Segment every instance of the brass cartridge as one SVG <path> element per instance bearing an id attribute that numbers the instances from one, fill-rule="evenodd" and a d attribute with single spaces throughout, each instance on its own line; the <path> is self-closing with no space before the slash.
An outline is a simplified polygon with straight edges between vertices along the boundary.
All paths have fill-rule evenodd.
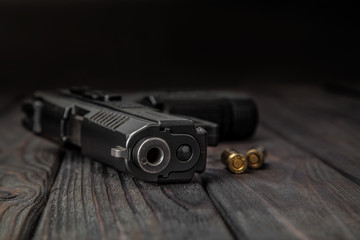
<path id="1" fill-rule="evenodd" d="M 241 154 L 236 151 L 237 150 L 231 149 L 225 149 L 222 154 L 221 157 L 222 162 L 225 164 L 229 171 L 236 174 L 243 173 L 247 168 L 248 164 L 247 160 L 244 155 Z"/>
<path id="2" fill-rule="evenodd" d="M 260 168 L 264 163 L 264 160 L 266 156 L 266 151 L 264 147 L 260 145 L 258 145 L 250 148 L 246 154 L 245 157 L 247 159 L 248 165 L 249 168 L 256 169 Z"/>

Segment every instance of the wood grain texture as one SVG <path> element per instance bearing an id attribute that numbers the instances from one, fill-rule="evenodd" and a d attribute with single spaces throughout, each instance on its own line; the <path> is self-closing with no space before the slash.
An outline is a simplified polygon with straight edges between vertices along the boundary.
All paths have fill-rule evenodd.
<path id="1" fill-rule="evenodd" d="M 7 109 L 5 108 L 10 108 L 14 107 L 14 102 L 18 102 L 15 100 L 18 99 L 24 94 L 18 93 L 11 92 L 13 93 L 8 92 L 4 93 L 5 92 L 0 92 L 0 113 Z"/>
<path id="2" fill-rule="evenodd" d="M 183 184 L 157 185 L 143 182 L 70 151 L 66 152 L 53 185 L 50 187 L 56 173 L 58 152 L 56 147 L 25 132 L 19 125 L 19 116 L 16 108 L 0 117 L 0 238 L 22 238 L 32 236 L 36 239 L 194 239 L 202 238 L 217 239 L 360 239 L 360 191 L 359 170 L 360 162 L 357 151 L 360 147 L 360 102 L 356 100 L 324 92 L 318 87 L 300 86 L 296 88 L 283 87 L 253 91 L 260 108 L 261 125 L 254 139 L 244 142 L 228 142 L 209 149 L 207 170 L 190 183 Z M 220 152 L 229 146 L 244 152 L 254 143 L 264 145 L 269 153 L 264 168 L 239 175 L 230 174 L 220 162 Z M 35 224 L 43 209 L 42 213 L 35 230 Z"/>
<path id="3" fill-rule="evenodd" d="M 35 227 L 38 219 L 45 205 L 49 191 L 56 173 L 59 159 L 58 158 L 59 151 L 55 146 L 34 136 L 22 128 L 20 122 L 21 116 L 18 103 L 13 105 L 8 112 L 2 114 L 0 120 L 0 221 L 0 239 L 22 239 L 30 237 Z"/>
<path id="4" fill-rule="evenodd" d="M 312 155 L 283 140 L 281 136 L 267 128 L 261 127 L 256 138 L 252 141 L 241 143 L 225 144 L 210 150 L 208 168 L 202 176 L 202 181 L 215 205 L 221 213 L 237 238 L 246 239 L 360 239 L 360 187 L 356 184 L 319 160 Z M 267 148 L 269 153 L 264 168 L 257 170 L 250 170 L 246 174 L 238 175 L 230 174 L 219 161 L 220 151 L 226 147 L 232 147 L 244 153 L 252 143 L 262 144 Z"/>
<path id="5" fill-rule="evenodd" d="M 255 95 L 260 108 L 261 118 L 262 123 L 278 133 L 281 137 L 303 149 L 360 185 L 360 169 L 359 165 L 360 159 L 358 152 L 360 148 L 360 103 L 359 99 L 353 99 L 325 92 L 324 90 L 316 86 L 301 86 L 289 88 L 283 86 L 270 91 L 260 90 Z"/>
<path id="6" fill-rule="evenodd" d="M 68 152 L 63 161 L 50 195 L 49 200 L 35 235 L 35 239 L 145 239 L 230 239 L 231 236 L 221 217 L 213 206 L 206 192 L 196 179 L 190 183 L 182 184 L 160 185 L 148 183 L 134 179 L 126 174 L 118 173 L 114 169 L 107 167 L 102 164 L 83 157 L 74 152 Z"/>

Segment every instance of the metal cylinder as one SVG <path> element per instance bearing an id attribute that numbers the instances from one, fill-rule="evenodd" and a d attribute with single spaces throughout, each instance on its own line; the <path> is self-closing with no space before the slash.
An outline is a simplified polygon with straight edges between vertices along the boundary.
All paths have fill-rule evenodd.
<path id="1" fill-rule="evenodd" d="M 248 151 L 245 156 L 247 160 L 248 164 L 248 167 L 253 169 L 257 169 L 263 166 L 265 157 L 266 157 L 266 149 L 261 145 L 254 145 L 256 146 L 252 146 Z"/>
<path id="2" fill-rule="evenodd" d="M 243 173 L 247 168 L 247 161 L 244 155 L 241 154 L 236 151 L 237 150 L 231 149 L 225 149 L 222 154 L 221 156 L 221 160 L 226 166 L 230 172 L 238 174 L 239 173 Z"/>
<path id="3" fill-rule="evenodd" d="M 136 162 L 138 166 L 146 172 L 151 173 L 158 173 L 165 169 L 169 165 L 171 155 L 170 148 L 167 143 L 163 139 L 156 137 L 151 137 L 149 138 L 144 138 L 137 143 L 133 151 L 133 155 Z"/>

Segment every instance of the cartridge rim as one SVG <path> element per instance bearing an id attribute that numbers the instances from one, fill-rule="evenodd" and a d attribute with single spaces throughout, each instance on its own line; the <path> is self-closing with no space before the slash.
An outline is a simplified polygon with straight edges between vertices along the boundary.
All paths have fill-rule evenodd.
<path id="1" fill-rule="evenodd" d="M 241 154 L 233 153 L 234 154 L 230 154 L 227 160 L 227 165 L 229 170 L 234 173 L 242 173 L 247 169 L 248 163 L 246 158 Z"/>
<path id="2" fill-rule="evenodd" d="M 249 168 L 255 169 L 259 168 L 263 165 L 264 161 L 264 155 L 259 151 L 255 149 L 252 149 L 248 151 L 246 155 L 246 160 L 247 158 Z"/>

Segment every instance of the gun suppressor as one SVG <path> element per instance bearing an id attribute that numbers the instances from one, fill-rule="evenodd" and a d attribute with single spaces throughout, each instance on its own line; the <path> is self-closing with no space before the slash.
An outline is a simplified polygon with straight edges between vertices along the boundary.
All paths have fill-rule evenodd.
<path id="1" fill-rule="evenodd" d="M 142 98 L 141 103 L 145 105 L 153 107 L 170 114 L 195 117 L 195 118 L 208 121 L 217 124 L 218 128 L 216 134 L 214 131 L 208 124 L 202 126 L 207 130 L 209 143 L 211 145 L 216 145 L 218 140 L 240 140 L 250 138 L 254 133 L 258 123 L 258 110 L 255 101 L 250 97 L 246 95 L 237 93 L 216 91 L 202 92 L 193 91 L 191 92 L 181 92 L 159 93 L 154 93 Z"/>
<path id="2" fill-rule="evenodd" d="M 98 91 L 89 91 L 82 89 L 73 89 L 71 90 L 61 90 L 50 92 L 36 92 L 32 99 L 24 103 L 23 110 L 26 114 L 23 124 L 30 130 L 39 135 L 62 145 L 68 145 L 75 146 L 81 149 L 82 154 L 111 166 L 120 171 L 128 173 L 145 181 L 152 182 L 182 182 L 191 180 L 195 172 L 201 172 L 205 171 L 206 161 L 207 138 L 206 132 L 203 128 L 195 126 L 193 121 L 188 119 L 165 114 L 137 103 L 122 101 L 120 95 L 113 95 Z"/>

